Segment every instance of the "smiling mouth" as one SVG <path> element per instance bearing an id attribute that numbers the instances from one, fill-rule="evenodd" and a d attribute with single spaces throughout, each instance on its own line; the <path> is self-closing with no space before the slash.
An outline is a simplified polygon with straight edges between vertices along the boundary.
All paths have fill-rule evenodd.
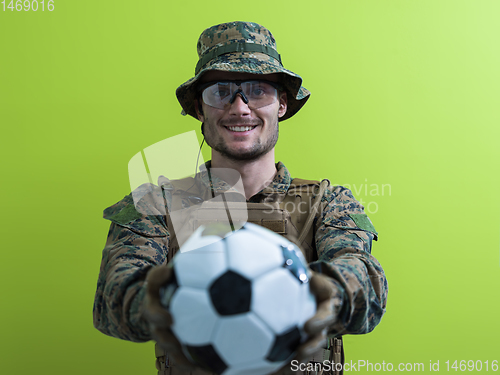
<path id="1" fill-rule="evenodd" d="M 251 130 L 255 128 L 256 126 L 256 125 L 254 126 L 227 126 L 226 128 L 230 130 L 230 131 L 239 132 L 243 132 Z"/>

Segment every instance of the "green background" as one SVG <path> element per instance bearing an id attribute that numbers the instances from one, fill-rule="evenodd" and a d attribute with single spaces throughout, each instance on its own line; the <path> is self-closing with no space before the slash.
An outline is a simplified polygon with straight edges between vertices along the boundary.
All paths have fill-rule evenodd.
<path id="1" fill-rule="evenodd" d="M 206 1 L 55 1 L 55 11 L 0 11 L 0 44 L 1 208 L 2 268 L 0 372 L 6 374 L 155 374 L 153 343 L 136 344 L 105 336 L 92 327 L 92 307 L 102 250 L 109 227 L 101 212 L 129 192 L 127 163 L 134 154 L 158 141 L 193 129 L 199 133 L 199 121 L 181 116 L 174 89 L 194 74 L 197 38 L 203 29 L 218 23 L 239 20 L 259 22 L 274 32 L 285 67 L 301 75 L 313 97 L 295 117 L 281 124 L 277 155 L 297 178 L 328 178 L 335 184 L 349 184 L 357 198 L 363 200 L 380 236 L 373 252 L 386 270 L 390 290 L 386 316 L 372 334 L 345 337 L 347 361 L 425 363 L 440 360 L 442 372 L 446 372 L 445 360 L 500 360 L 499 287 L 500 197 L 498 193 L 500 150 L 500 1 L 494 0 L 372 0 L 210 2 Z"/>

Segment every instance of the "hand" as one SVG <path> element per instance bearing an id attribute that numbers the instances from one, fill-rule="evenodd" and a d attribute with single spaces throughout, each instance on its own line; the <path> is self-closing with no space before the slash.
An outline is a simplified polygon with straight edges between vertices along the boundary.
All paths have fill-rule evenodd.
<path id="1" fill-rule="evenodd" d="M 308 340 L 297 349 L 296 359 L 303 360 L 308 358 L 320 349 L 327 347 L 327 333 L 330 326 L 336 322 L 338 314 L 342 306 L 342 294 L 338 287 L 330 279 L 319 273 L 312 271 L 312 276 L 310 279 L 310 289 L 312 294 L 316 296 L 317 309 L 316 314 L 305 323 L 304 330 L 309 336 Z"/>
<path id="2" fill-rule="evenodd" d="M 169 360 L 181 370 L 189 372 L 193 371 L 197 368 L 187 359 L 182 350 L 181 345 L 170 329 L 173 321 L 171 315 L 167 309 L 161 305 L 160 298 L 160 288 L 172 281 L 173 277 L 173 273 L 172 268 L 165 264 L 153 268 L 149 271 L 146 278 L 147 288 L 144 308 L 143 313 L 144 318 L 148 321 L 153 339 L 168 353 Z"/>

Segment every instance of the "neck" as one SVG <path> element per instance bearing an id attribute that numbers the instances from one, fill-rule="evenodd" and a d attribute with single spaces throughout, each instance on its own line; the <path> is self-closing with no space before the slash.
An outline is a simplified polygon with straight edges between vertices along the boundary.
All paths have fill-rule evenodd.
<path id="1" fill-rule="evenodd" d="M 238 171 L 241 176 L 244 188 L 245 196 L 247 200 L 272 182 L 272 180 L 276 173 L 276 168 L 274 158 L 274 148 L 270 151 L 256 160 L 245 160 L 241 161 L 228 159 L 216 151 L 212 150 L 211 168 L 228 168 Z"/>

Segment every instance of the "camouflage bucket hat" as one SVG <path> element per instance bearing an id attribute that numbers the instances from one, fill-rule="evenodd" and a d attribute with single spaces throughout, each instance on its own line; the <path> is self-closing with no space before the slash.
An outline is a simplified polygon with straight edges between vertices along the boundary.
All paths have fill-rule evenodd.
<path id="1" fill-rule="evenodd" d="M 230 22 L 211 27 L 203 31 L 197 43 L 197 49 L 199 60 L 195 69 L 195 76 L 177 88 L 176 95 L 183 109 L 182 115 L 188 114 L 197 119 L 194 103 L 197 93 L 197 84 L 204 73 L 211 70 L 259 74 L 265 74 L 280 73 L 280 83 L 287 91 L 288 105 L 287 112 L 279 121 L 292 117 L 302 107 L 310 96 L 310 92 L 302 86 L 302 77 L 284 68 L 276 48 L 276 42 L 270 31 L 258 24 L 249 22 Z"/>

